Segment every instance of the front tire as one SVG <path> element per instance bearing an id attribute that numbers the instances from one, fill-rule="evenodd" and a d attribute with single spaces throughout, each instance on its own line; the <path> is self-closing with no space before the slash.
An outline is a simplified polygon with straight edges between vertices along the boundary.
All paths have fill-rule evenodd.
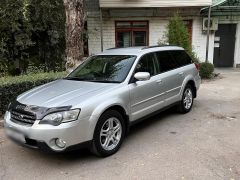
<path id="1" fill-rule="evenodd" d="M 123 117 L 120 113 L 114 110 L 109 110 L 102 114 L 97 124 L 95 129 L 92 147 L 91 151 L 98 156 L 106 157 L 111 155 L 117 152 L 119 149 L 123 141 L 125 135 L 126 129 Z"/>
<path id="2" fill-rule="evenodd" d="M 193 88 L 192 86 L 188 84 L 185 88 L 182 96 L 182 99 L 178 107 L 179 112 L 183 114 L 190 112 L 192 108 L 194 99 L 193 92 Z"/>

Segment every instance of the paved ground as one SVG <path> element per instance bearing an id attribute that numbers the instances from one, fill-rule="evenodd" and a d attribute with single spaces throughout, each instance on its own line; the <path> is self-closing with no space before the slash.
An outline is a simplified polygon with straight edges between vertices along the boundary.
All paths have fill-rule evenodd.
<path id="1" fill-rule="evenodd" d="M 199 95 L 192 112 L 186 115 L 179 115 L 170 111 L 158 115 L 134 127 L 120 150 L 116 155 L 104 159 L 98 158 L 83 150 L 72 153 L 64 154 L 48 154 L 23 148 L 16 145 L 6 139 L 2 130 L 0 130 L 0 178 L 9 180 L 20 179 L 122 179 L 170 179 L 168 180 L 183 179 L 209 180 L 222 179 L 227 180 L 240 179 L 240 75 L 239 71 L 221 70 L 223 78 L 213 81 L 207 82 L 203 82 Z"/>

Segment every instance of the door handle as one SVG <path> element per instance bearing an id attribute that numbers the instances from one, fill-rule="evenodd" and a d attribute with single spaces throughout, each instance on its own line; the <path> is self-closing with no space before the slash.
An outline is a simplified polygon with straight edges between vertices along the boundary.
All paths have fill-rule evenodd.
<path id="1" fill-rule="evenodd" d="M 162 82 L 162 80 L 157 80 L 156 83 L 161 84 Z"/>

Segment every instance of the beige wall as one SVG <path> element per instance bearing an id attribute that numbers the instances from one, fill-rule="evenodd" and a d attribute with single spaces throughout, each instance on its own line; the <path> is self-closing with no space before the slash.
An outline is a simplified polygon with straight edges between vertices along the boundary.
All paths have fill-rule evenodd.
<path id="1" fill-rule="evenodd" d="M 192 6 L 190 7 L 197 6 L 207 6 L 211 4 L 212 2 L 212 0 L 99 0 L 100 2 L 100 7 L 105 8 L 112 8 L 114 7 L 119 8 L 138 7 L 181 7 Z"/>

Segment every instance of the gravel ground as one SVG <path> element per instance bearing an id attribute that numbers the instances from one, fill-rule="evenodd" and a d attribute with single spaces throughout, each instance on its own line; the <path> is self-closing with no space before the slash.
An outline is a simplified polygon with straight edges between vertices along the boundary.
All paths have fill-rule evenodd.
<path id="1" fill-rule="evenodd" d="M 180 115 L 170 110 L 147 120 L 133 127 L 130 133 L 118 153 L 110 157 L 104 159 L 95 157 L 87 151 L 83 150 L 62 154 L 49 154 L 21 147 L 7 140 L 2 129 L 0 129 L 0 178 L 9 180 L 20 179 L 125 179 L 167 179 L 172 180 L 179 179 L 204 180 L 208 179 L 215 180 L 235 180 L 240 179 L 240 109 L 240 71 L 232 70 L 220 70 L 222 73 L 221 77 L 213 81 L 204 81 L 200 90 L 193 109 L 189 114 L 184 115 Z"/>

